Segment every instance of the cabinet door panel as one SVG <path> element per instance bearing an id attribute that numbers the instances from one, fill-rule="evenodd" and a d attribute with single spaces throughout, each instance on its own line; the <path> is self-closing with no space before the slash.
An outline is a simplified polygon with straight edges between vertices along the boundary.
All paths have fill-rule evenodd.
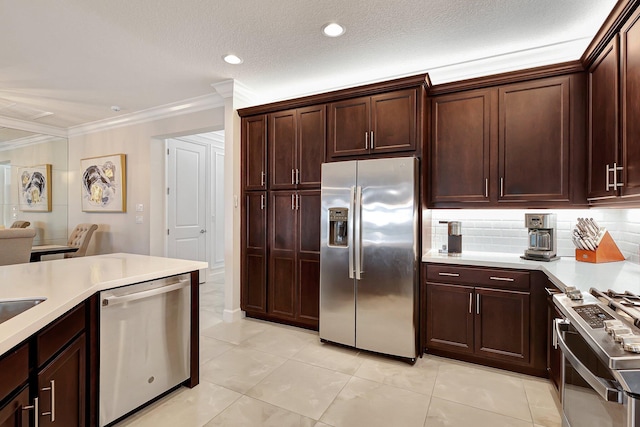
<path id="1" fill-rule="evenodd" d="M 570 77 L 563 77 L 507 86 L 499 90 L 499 150 L 500 188 L 499 201 L 569 201 L 569 146 L 570 142 L 569 127 L 570 122 L 569 101 Z"/>
<path id="2" fill-rule="evenodd" d="M 299 227 L 298 231 L 299 241 L 299 252 L 312 253 L 319 253 L 320 249 L 320 228 L 321 206 L 321 195 L 320 191 L 303 191 L 298 193 L 298 198 Z"/>
<path id="3" fill-rule="evenodd" d="M 295 188 L 296 148 L 297 116 L 296 110 L 289 110 L 269 115 L 269 169 L 270 189 Z"/>
<path id="4" fill-rule="evenodd" d="M 78 427 L 86 425 L 85 409 L 86 405 L 86 358 L 85 335 L 82 334 L 58 356 L 49 364 L 38 373 L 38 395 L 40 399 L 40 408 L 39 425 L 44 427 L 53 426 Z M 52 399 L 52 390 L 42 390 L 51 386 L 51 381 L 54 381 L 55 399 Z M 52 415 L 43 415 L 41 413 L 55 411 L 55 421 L 52 422 Z M 55 400 L 55 408 L 51 405 Z"/>
<path id="5" fill-rule="evenodd" d="M 627 27 L 621 32 L 622 70 L 622 143 L 623 147 L 622 151 L 623 164 L 621 196 L 635 196 L 640 195 L 640 75 L 640 10 L 633 17 Z"/>
<path id="6" fill-rule="evenodd" d="M 320 276 L 319 255 L 309 254 L 300 254 L 298 265 L 299 270 L 298 305 L 298 320 L 307 323 L 317 329 L 319 317 L 319 280 Z"/>
<path id="7" fill-rule="evenodd" d="M 299 170 L 299 177 L 298 188 L 320 187 L 321 179 L 321 165 L 325 159 L 326 137 L 326 130 L 325 105 L 319 105 L 298 110 L 298 137 L 297 166 Z"/>
<path id="8" fill-rule="evenodd" d="M 33 414 L 33 410 L 27 411 L 23 410 L 22 408 L 29 405 L 29 392 L 28 387 L 25 387 L 16 397 L 12 399 L 2 407 L 0 409 L 0 427 L 29 427 L 29 413 Z"/>
<path id="9" fill-rule="evenodd" d="M 243 225 L 245 236 L 245 248 L 242 287 L 242 309 L 249 311 L 267 312 L 267 279 L 266 275 L 267 255 L 266 247 L 267 239 L 266 231 L 267 221 L 267 208 L 266 192 L 258 192 L 256 193 L 246 193 L 245 198 L 245 215 Z"/>
<path id="10" fill-rule="evenodd" d="M 606 169 L 607 164 L 612 167 L 618 157 L 618 122 L 619 78 L 618 74 L 619 64 L 619 55 L 618 38 L 616 37 L 606 48 L 589 70 L 589 143 L 588 198 L 593 199 L 609 197 L 614 197 L 617 192 L 606 189 L 607 174 Z M 612 183 L 613 175 L 609 175 Z"/>
<path id="11" fill-rule="evenodd" d="M 475 92 L 437 97 L 432 100 L 431 166 L 430 171 L 431 203 L 469 201 L 488 202 L 488 193 L 490 133 L 490 91 L 476 91 Z"/>
<path id="12" fill-rule="evenodd" d="M 369 141 L 375 152 L 389 152 L 409 150 L 416 150 L 416 89 L 409 89 L 371 97 L 371 129 L 373 133 L 373 142 Z"/>
<path id="13" fill-rule="evenodd" d="M 270 238 L 268 297 L 269 312 L 276 315 L 295 318 L 296 262 L 296 253 L 297 217 L 295 192 L 281 191 L 279 192 L 271 192 L 269 228 Z"/>
<path id="14" fill-rule="evenodd" d="M 529 294 L 524 292 L 506 291 L 481 288 L 475 288 L 476 295 L 475 346 L 476 354 L 493 359 L 506 360 L 525 364 L 529 363 L 530 355 L 529 349 L 530 341 L 529 321 L 530 317 L 529 302 Z"/>
<path id="15" fill-rule="evenodd" d="M 427 324 L 426 343 L 427 347 L 453 351 L 460 353 L 473 353 L 474 349 L 474 333 L 472 312 L 473 308 L 473 287 L 441 284 L 427 283 Z"/>
<path id="16" fill-rule="evenodd" d="M 266 141 L 267 137 L 266 132 L 266 115 L 255 116 L 242 119 L 242 123 L 243 129 L 242 136 L 245 160 L 243 165 L 244 169 L 245 190 L 259 190 L 266 189 L 266 174 L 267 170 L 266 155 Z"/>
<path id="17" fill-rule="evenodd" d="M 328 153 L 329 157 L 359 155 L 368 154 L 368 141 L 365 141 L 366 135 L 369 131 L 370 105 L 370 97 L 362 97 L 329 104 L 329 130 Z"/>

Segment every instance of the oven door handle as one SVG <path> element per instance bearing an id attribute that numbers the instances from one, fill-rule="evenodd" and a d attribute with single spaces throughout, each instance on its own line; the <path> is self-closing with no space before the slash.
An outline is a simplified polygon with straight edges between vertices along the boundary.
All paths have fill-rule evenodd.
<path id="1" fill-rule="evenodd" d="M 554 319 L 554 334 L 565 359 L 567 359 L 572 366 L 589 385 L 605 400 L 609 402 L 613 402 L 622 403 L 623 392 L 616 387 L 614 383 L 599 377 L 593 374 L 575 355 L 569 348 L 564 340 L 562 332 L 568 330 L 569 321 L 565 319 Z"/>

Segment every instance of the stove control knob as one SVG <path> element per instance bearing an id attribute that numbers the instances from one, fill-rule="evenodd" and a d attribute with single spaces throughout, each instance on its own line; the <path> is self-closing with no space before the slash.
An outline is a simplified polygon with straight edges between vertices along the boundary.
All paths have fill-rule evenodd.
<path id="1" fill-rule="evenodd" d="M 622 338 L 622 342 L 624 350 L 629 351 L 635 353 L 640 353 L 640 336 L 636 335 L 631 335 L 633 336 L 626 336 Z"/>
<path id="2" fill-rule="evenodd" d="M 622 337 L 628 335 L 632 335 L 632 332 L 630 328 L 626 327 L 622 326 L 624 327 L 617 327 L 613 329 L 613 336 L 615 341 L 618 342 L 622 342 Z"/>
<path id="3" fill-rule="evenodd" d="M 624 325 L 622 321 L 618 320 L 605 320 L 603 322 L 606 333 L 607 331 L 610 335 L 611 334 L 613 333 L 612 329 L 616 327 L 624 327 Z"/>

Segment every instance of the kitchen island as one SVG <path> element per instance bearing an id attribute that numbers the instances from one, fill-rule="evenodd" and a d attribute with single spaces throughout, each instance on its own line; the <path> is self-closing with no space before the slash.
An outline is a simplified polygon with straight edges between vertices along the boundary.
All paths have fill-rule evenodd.
<path id="1" fill-rule="evenodd" d="M 198 385 L 198 270 L 208 266 L 202 262 L 120 253 L 87 257 L 56 260 L 38 263 L 20 264 L 0 267 L 0 301 L 28 299 L 45 299 L 38 304 L 0 324 L 0 425 L 22 426 L 24 420 L 32 419 L 30 425 L 34 425 L 35 412 L 40 422 L 55 421 L 69 427 L 91 425 L 98 425 L 98 405 L 100 337 L 100 306 L 106 304 L 99 299 L 101 291 L 144 282 L 181 275 L 184 284 L 171 286 L 188 286 L 185 290 L 190 297 L 185 308 L 180 311 L 186 315 L 186 330 L 189 335 L 190 374 L 182 384 L 191 387 Z M 66 403 L 55 408 L 55 401 Z"/>

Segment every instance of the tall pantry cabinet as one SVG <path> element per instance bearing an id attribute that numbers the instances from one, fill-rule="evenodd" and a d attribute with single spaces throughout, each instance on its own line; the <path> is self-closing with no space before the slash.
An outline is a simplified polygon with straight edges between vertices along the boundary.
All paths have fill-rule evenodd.
<path id="1" fill-rule="evenodd" d="M 320 170 L 325 158 L 326 106 L 324 104 L 242 118 L 244 197 L 242 221 L 243 238 L 242 295 L 241 308 L 251 316 L 317 329 L 319 309 L 320 193 Z"/>

